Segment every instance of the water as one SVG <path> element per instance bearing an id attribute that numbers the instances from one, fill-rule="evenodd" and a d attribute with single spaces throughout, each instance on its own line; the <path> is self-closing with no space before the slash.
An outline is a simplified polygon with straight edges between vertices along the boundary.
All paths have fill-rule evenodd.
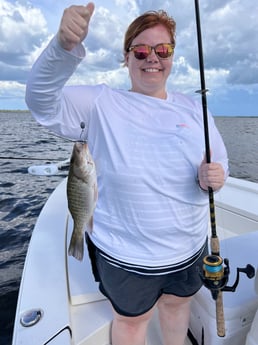
<path id="1" fill-rule="evenodd" d="M 32 176 L 27 173 L 27 168 L 31 165 L 45 164 L 51 159 L 58 161 L 65 160 L 70 156 L 73 144 L 50 134 L 46 129 L 42 128 L 34 121 L 29 113 L 21 113 L 8 112 L 0 114 L 0 128 L 1 136 L 0 159 L 1 178 L 0 183 L 0 345 L 11 345 L 12 331 L 19 286 L 25 257 L 32 231 L 38 215 L 49 195 L 68 172 L 64 172 L 56 176 Z M 215 118 L 228 150 L 231 176 L 242 178 L 252 181 L 258 182 L 258 118 Z M 37 157 L 43 159 L 38 161 L 32 159 Z M 9 157 L 18 159 L 3 159 L 3 157 Z"/>
<path id="2" fill-rule="evenodd" d="M 0 169 L 1 173 L 0 186 L 0 345 L 11 345 L 12 330 L 20 280 L 27 249 L 34 224 L 40 211 L 50 194 L 61 181 L 68 172 L 65 172 L 57 176 L 32 176 L 27 173 L 27 168 L 32 165 L 46 164 L 50 158 L 58 161 L 67 159 L 71 153 L 72 143 L 56 137 L 50 134 L 46 129 L 42 128 L 34 121 L 29 113 L 0 113 L 0 130 L 1 136 L 0 157 Z M 31 158 L 40 157 L 43 160 L 35 161 L 30 159 Z M 2 157 L 20 158 L 18 159 L 3 159 Z"/>
<path id="3" fill-rule="evenodd" d="M 228 152 L 229 160 L 230 174 L 231 176 L 248 180 L 255 182 L 258 182 L 258 149 L 257 151 L 258 143 L 258 117 L 252 117 L 248 118 L 240 117 L 225 117 L 221 118 L 219 117 L 214 119 L 223 138 Z"/>

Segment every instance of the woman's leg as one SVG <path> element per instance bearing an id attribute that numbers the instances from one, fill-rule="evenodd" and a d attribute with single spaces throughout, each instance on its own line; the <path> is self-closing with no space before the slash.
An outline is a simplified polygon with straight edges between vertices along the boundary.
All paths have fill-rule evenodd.
<path id="1" fill-rule="evenodd" d="M 123 316 L 114 311 L 114 319 L 112 325 L 112 345 L 144 345 L 145 343 L 147 327 L 150 320 L 154 311 L 154 307 L 143 315 L 133 317 L 129 317 Z"/>
<path id="2" fill-rule="evenodd" d="M 190 310 L 191 297 L 178 297 L 173 295 L 163 294 L 160 298 L 158 302 L 158 306 L 161 328 L 163 336 L 164 345 L 183 345 L 186 339 L 189 322 Z"/>

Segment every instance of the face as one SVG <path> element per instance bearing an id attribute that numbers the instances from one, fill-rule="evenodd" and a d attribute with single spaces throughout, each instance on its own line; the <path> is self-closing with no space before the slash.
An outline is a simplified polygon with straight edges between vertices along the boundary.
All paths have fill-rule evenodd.
<path id="1" fill-rule="evenodd" d="M 135 58 L 133 51 L 128 52 L 125 57 L 125 61 L 128 68 L 132 86 L 132 91 L 159 98 L 166 98 L 166 81 L 171 71 L 173 59 L 173 55 L 165 59 L 159 58 L 152 49 L 151 53 L 146 59 L 140 60 Z M 133 40 L 132 45 L 142 44 L 146 44 L 150 46 L 155 46 L 161 43 L 170 43 L 170 37 L 165 27 L 161 25 L 158 25 L 152 28 L 147 29 L 142 32 Z"/>

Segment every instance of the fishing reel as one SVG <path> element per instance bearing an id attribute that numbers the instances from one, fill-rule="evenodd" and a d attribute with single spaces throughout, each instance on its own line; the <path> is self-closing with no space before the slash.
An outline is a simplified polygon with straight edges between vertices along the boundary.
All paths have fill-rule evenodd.
<path id="1" fill-rule="evenodd" d="M 217 300 L 218 295 L 220 291 L 226 291 L 235 292 L 236 289 L 239 283 L 240 273 L 245 273 L 249 279 L 253 278 L 255 275 L 255 270 L 253 266 L 249 264 L 246 265 L 246 267 L 242 268 L 237 267 L 237 274 L 235 282 L 232 286 L 227 286 L 229 276 L 230 272 L 229 261 L 226 257 L 224 260 L 218 255 L 211 254 L 204 257 L 203 262 L 203 269 L 201 273 L 200 271 L 200 276 L 204 286 L 210 290 L 214 300 Z"/>

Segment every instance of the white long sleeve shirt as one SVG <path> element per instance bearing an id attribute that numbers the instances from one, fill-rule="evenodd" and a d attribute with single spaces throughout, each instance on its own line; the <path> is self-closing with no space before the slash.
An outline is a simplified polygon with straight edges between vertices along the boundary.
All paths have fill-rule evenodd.
<path id="1" fill-rule="evenodd" d="M 170 92 L 165 100 L 147 96 L 129 91 L 113 89 L 103 84 L 94 86 L 64 86 L 85 54 L 83 47 L 79 45 L 72 53 L 61 49 L 55 37 L 34 65 L 28 81 L 26 99 L 28 106 L 37 121 L 59 135 L 78 140 L 81 132 L 80 125 L 81 121 L 85 121 L 88 144 L 97 167 L 99 197 L 94 214 L 94 226 L 91 238 L 97 247 L 118 260 L 131 264 L 155 267 L 180 264 L 196 253 L 203 245 L 207 236 L 208 226 L 208 194 L 201 191 L 197 183 L 197 170 L 203 158 L 205 148 L 202 109 L 199 103 L 180 93 Z M 226 152 L 222 139 L 209 113 L 209 130 L 213 161 L 221 163 L 227 176 L 228 169 Z"/>

